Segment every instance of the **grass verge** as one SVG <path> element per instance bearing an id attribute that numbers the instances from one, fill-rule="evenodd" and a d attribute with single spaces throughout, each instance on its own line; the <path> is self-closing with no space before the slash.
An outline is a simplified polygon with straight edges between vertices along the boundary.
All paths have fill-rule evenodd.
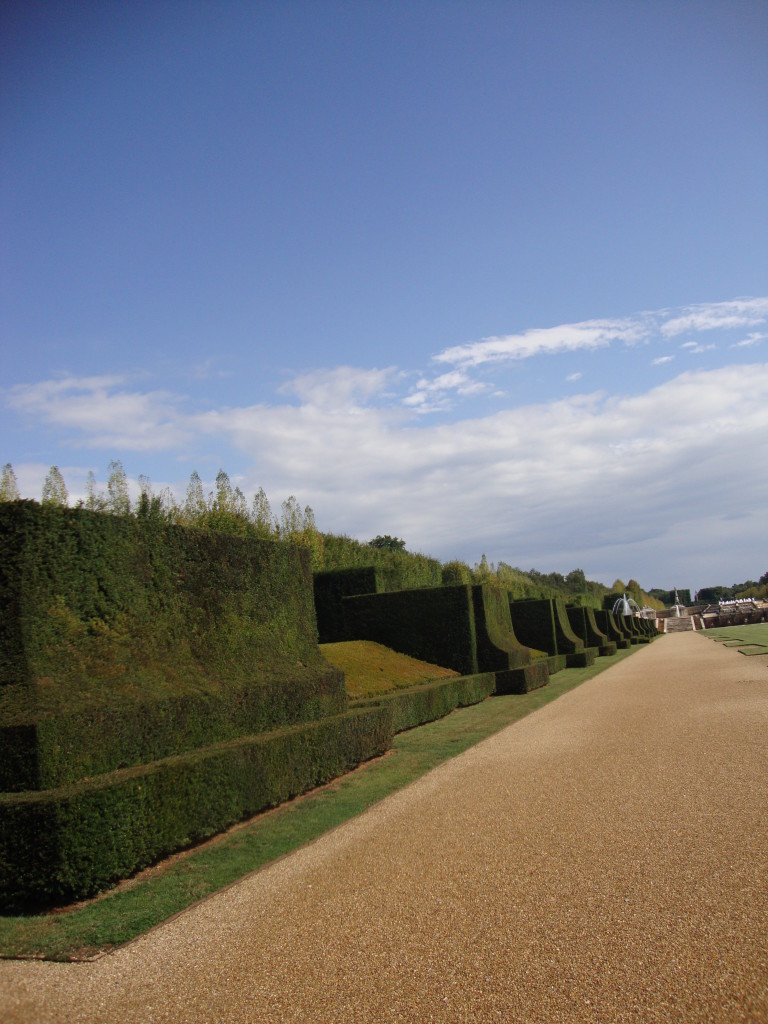
<path id="1" fill-rule="evenodd" d="M 87 903 L 72 908 L 33 916 L 0 916 L 0 958 L 19 957 L 64 960 L 88 959 L 133 939 L 200 900 L 333 829 L 458 754 L 607 669 L 639 650 L 635 647 L 607 658 L 601 657 L 589 668 L 563 670 L 551 678 L 549 685 L 526 694 L 489 698 L 480 704 L 457 710 L 440 720 L 397 735 L 390 753 L 321 788 L 252 820 L 150 872 L 127 887 L 121 887 Z"/>

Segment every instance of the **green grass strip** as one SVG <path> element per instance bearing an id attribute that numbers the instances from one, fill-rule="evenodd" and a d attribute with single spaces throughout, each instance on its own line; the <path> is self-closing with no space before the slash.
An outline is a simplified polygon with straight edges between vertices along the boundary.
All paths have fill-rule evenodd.
<path id="1" fill-rule="evenodd" d="M 328 785 L 256 818 L 222 838 L 199 848 L 127 889 L 120 889 L 73 909 L 33 916 L 0 916 L 0 957 L 32 957 L 56 960 L 86 959 L 125 943 L 257 869 L 319 837 L 453 757 L 624 659 L 639 649 L 635 647 L 600 659 L 590 668 L 566 669 L 553 676 L 547 686 L 525 694 L 489 698 L 480 704 L 457 710 L 440 720 L 396 735 L 391 753 Z"/>
<path id="2" fill-rule="evenodd" d="M 757 623 L 757 624 L 717 627 L 703 631 L 701 635 L 729 646 L 738 646 L 738 644 L 768 646 L 768 623 Z"/>

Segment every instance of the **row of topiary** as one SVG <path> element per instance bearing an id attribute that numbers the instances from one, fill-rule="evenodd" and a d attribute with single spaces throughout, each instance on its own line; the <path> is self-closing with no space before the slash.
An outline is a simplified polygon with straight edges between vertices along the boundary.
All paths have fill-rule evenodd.
<path id="1" fill-rule="evenodd" d="M 598 632 L 592 609 L 562 609 L 560 602 L 532 602 L 526 622 L 557 621 L 560 626 L 528 633 L 508 593 L 485 586 L 464 584 L 403 589 L 412 583 L 406 563 L 317 575 L 312 582 L 309 552 L 300 546 L 188 529 L 159 518 L 106 515 L 54 504 L 0 503 L 0 791 L 0 909 L 42 906 L 91 894 L 165 855 L 322 782 L 387 749 L 393 734 L 495 693 L 524 692 L 546 684 L 551 673 L 588 650 L 610 651 L 610 641 Z M 321 658 L 316 625 L 323 639 L 370 639 L 462 675 L 348 707 L 343 675 Z"/>
<path id="2" fill-rule="evenodd" d="M 295 546 L 188 529 L 163 522 L 22 501 L 0 504 L 0 736 L 3 792 L 0 796 L 0 906 L 6 910 L 45 905 L 93 893 L 168 853 L 331 778 L 388 748 L 392 735 L 391 710 L 348 711 L 343 674 L 323 660 L 318 647 L 308 552 Z"/>

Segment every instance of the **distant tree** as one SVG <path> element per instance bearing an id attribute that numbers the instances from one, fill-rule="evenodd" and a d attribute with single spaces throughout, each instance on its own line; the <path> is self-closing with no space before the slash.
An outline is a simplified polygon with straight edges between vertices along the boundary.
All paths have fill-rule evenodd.
<path id="1" fill-rule="evenodd" d="M 257 536 L 268 538 L 274 534 L 276 525 L 272 510 L 266 494 L 261 486 L 253 497 L 250 518 L 256 532 Z"/>
<path id="2" fill-rule="evenodd" d="M 91 511 L 103 511 L 107 506 L 107 501 L 103 494 L 97 490 L 97 482 L 93 471 L 89 470 L 86 480 L 86 497 L 84 503 L 84 507 Z"/>
<path id="3" fill-rule="evenodd" d="M 191 474 L 187 488 L 184 506 L 184 517 L 190 524 L 200 520 L 206 511 L 206 506 L 205 497 L 201 480 L 199 475 L 195 469 Z"/>
<path id="4" fill-rule="evenodd" d="M 128 486 L 127 476 L 121 462 L 113 459 L 109 464 L 109 475 L 107 483 L 107 498 L 106 505 L 109 511 L 116 514 L 129 514 L 131 507 Z"/>
<path id="5" fill-rule="evenodd" d="M 287 538 L 294 537 L 302 532 L 304 528 L 304 516 L 301 508 L 297 500 L 294 495 L 291 495 L 282 502 L 279 526 L 280 536 Z"/>
<path id="6" fill-rule="evenodd" d="M 638 605 L 642 606 L 644 602 L 642 590 L 638 582 L 634 579 L 630 579 L 627 584 L 626 589 L 627 596 L 633 599 Z"/>
<path id="7" fill-rule="evenodd" d="M 229 475 L 221 468 L 216 477 L 216 487 L 215 494 L 213 494 L 211 504 L 219 512 L 234 510 L 234 497 Z"/>
<path id="8" fill-rule="evenodd" d="M 235 515 L 246 520 L 248 519 L 248 512 L 247 501 L 245 495 L 238 485 L 236 486 L 232 494 L 232 510 Z"/>
<path id="9" fill-rule="evenodd" d="M 3 467 L 0 473 L 0 501 L 5 502 L 14 501 L 19 499 L 20 495 L 16 476 L 10 463 L 6 463 Z"/>
<path id="10" fill-rule="evenodd" d="M 217 530 L 242 536 L 247 535 L 252 531 L 245 498 L 239 487 L 233 488 L 229 476 L 224 470 L 220 469 L 216 477 L 215 490 L 210 492 L 205 510 L 201 518 L 195 521 L 198 525 L 211 530 Z"/>
<path id="11" fill-rule="evenodd" d="M 473 582 L 477 584 L 488 584 L 493 582 L 493 578 L 495 573 L 495 569 L 493 564 L 488 562 L 487 556 L 483 552 L 480 562 L 475 564 L 472 571 Z"/>
<path id="12" fill-rule="evenodd" d="M 569 572 L 565 578 L 565 585 L 569 593 L 574 594 L 582 593 L 586 590 L 587 582 L 584 570 L 576 568 Z"/>
<path id="13" fill-rule="evenodd" d="M 384 550 L 395 551 L 404 551 L 407 543 L 403 540 L 389 535 L 379 535 L 368 542 L 370 547 Z"/>
<path id="14" fill-rule="evenodd" d="M 66 506 L 68 502 L 68 492 L 62 474 L 57 466 L 52 466 L 45 478 L 42 490 L 41 500 L 43 505 L 51 505 Z"/>
<path id="15" fill-rule="evenodd" d="M 441 580 L 444 585 L 469 584 L 472 582 L 472 573 L 469 565 L 462 561 L 454 560 L 446 563 L 442 566 L 441 573 Z"/>

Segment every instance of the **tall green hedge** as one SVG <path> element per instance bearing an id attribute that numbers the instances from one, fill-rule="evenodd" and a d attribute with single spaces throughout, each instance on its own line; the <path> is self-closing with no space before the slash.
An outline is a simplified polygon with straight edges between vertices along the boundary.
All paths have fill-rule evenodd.
<path id="1" fill-rule="evenodd" d="M 516 638 L 511 622 L 507 593 L 488 586 L 449 585 L 441 587 L 347 597 L 343 599 L 346 635 L 349 639 L 372 640 L 413 657 L 449 668 L 466 675 L 488 672 L 497 673 L 497 692 L 525 692 L 548 681 L 546 652 L 525 647 Z"/>
<path id="2" fill-rule="evenodd" d="M 293 545 L 188 529 L 162 522 L 26 502 L 0 504 L 0 739 L 5 753 L 0 770 L 1 789 L 49 788 L 133 764 L 145 763 L 211 743 L 339 713 L 347 706 L 343 675 L 324 661 L 318 647 L 308 554 Z"/>
<path id="3" fill-rule="evenodd" d="M 561 599 L 510 600 L 510 611 L 514 628 L 522 643 L 541 649 L 552 655 L 557 654 L 566 655 L 583 650 L 584 643 L 572 630 L 565 611 L 565 607 Z"/>
<path id="4" fill-rule="evenodd" d="M 611 611 L 605 610 L 595 610 L 594 615 L 597 626 L 609 639 L 615 643 L 618 649 L 627 649 L 632 645 L 629 639 L 619 627 Z"/>
<path id="5" fill-rule="evenodd" d="M 313 579 L 314 598 L 318 630 L 318 637 L 321 644 L 338 642 L 346 640 L 342 598 L 349 596 L 381 592 L 386 589 L 380 572 L 373 566 L 333 570 L 315 573 Z"/>
<path id="6" fill-rule="evenodd" d="M 592 609 L 581 606 L 567 606 L 566 609 L 569 622 L 575 634 L 583 640 L 586 649 L 592 648 L 601 656 L 609 656 L 616 653 L 616 645 L 610 641 L 598 628 L 594 618 Z"/>
<path id="7" fill-rule="evenodd" d="M 462 675 L 473 675 L 485 670 L 479 667 L 476 644 L 475 621 L 470 586 L 457 585 L 345 597 L 343 601 L 346 634 L 349 639 L 374 641 L 412 657 L 458 671 Z"/>
<path id="8" fill-rule="evenodd" d="M 442 581 L 440 563 L 435 560 L 401 551 L 382 550 L 366 545 L 356 547 L 368 552 L 369 564 L 353 565 L 316 572 L 314 576 L 314 597 L 320 643 L 331 643 L 350 639 L 345 632 L 344 617 L 342 603 L 344 597 L 375 593 L 398 592 L 404 590 L 438 586 Z"/>

